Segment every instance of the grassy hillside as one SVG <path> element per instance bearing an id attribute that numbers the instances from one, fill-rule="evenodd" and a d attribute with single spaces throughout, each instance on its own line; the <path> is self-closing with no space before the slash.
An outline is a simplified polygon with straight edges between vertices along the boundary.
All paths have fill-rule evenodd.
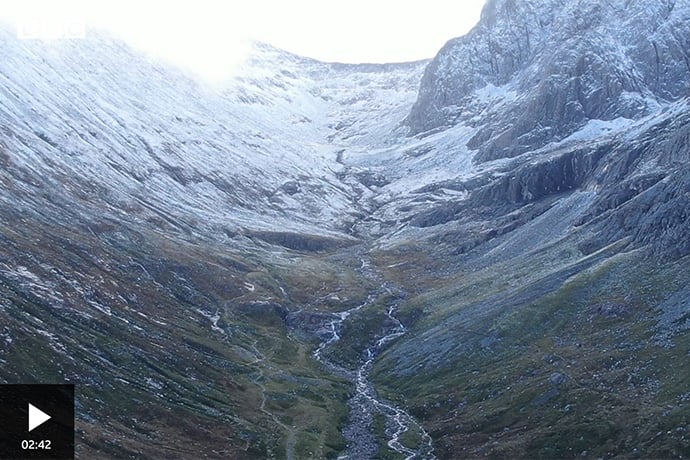
<path id="1" fill-rule="evenodd" d="M 0 299 L 2 381 L 6 383 L 68 382 L 77 384 L 77 441 L 79 457 L 160 458 L 162 452 L 166 458 L 332 458 L 345 446 L 339 430 L 346 420 L 349 384 L 325 371 L 311 356 L 315 338 L 290 334 L 286 320 L 287 312 L 306 306 L 318 310 L 341 309 L 360 300 L 367 287 L 354 271 L 322 254 L 317 255 L 257 247 L 247 251 L 206 240 L 128 229 L 114 225 L 97 228 L 74 225 L 68 227 L 26 219 L 0 224 L 3 241 L 0 251 Z M 340 291 L 342 300 L 320 298 Z"/>
<path id="2" fill-rule="evenodd" d="M 406 405 L 429 429 L 440 457 L 548 458 L 601 457 L 674 458 L 690 455 L 690 388 L 681 369 L 686 368 L 690 344 L 687 318 L 668 311 L 671 294 L 684 289 L 690 279 L 686 269 L 690 260 L 658 261 L 647 258 L 644 252 L 617 253 L 614 247 L 588 257 L 580 257 L 568 240 L 526 256 L 472 270 L 462 271 L 428 280 L 430 288 L 405 303 L 409 319 L 417 319 L 408 335 L 391 347 L 374 369 L 374 377 L 389 398 Z M 411 274 L 398 271 L 389 275 L 398 278 Z M 392 254 L 381 254 L 380 261 L 389 262 Z"/>

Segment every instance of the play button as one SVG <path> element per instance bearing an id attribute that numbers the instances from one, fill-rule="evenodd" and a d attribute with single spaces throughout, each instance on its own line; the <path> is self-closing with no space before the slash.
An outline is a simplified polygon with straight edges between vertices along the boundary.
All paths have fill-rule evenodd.
<path id="1" fill-rule="evenodd" d="M 28 405 L 28 431 L 30 432 L 50 419 L 51 419 L 51 416 L 42 411 L 30 403 Z"/>
<path id="2" fill-rule="evenodd" d="M 5 384 L 0 386 L 0 460 L 16 459 L 29 460 L 74 460 L 74 386 L 69 384 L 61 385 Z"/>

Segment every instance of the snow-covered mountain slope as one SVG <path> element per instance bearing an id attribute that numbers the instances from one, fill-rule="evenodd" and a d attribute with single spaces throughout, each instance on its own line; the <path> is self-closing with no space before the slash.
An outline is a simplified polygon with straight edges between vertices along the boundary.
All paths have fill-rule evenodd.
<path id="1" fill-rule="evenodd" d="M 545 145 L 511 159 L 477 162 L 476 155 L 466 144 L 475 131 L 460 124 L 422 138 L 412 138 L 410 144 L 417 147 L 393 151 L 397 156 L 378 160 L 399 167 L 406 165 L 408 174 L 402 174 L 378 190 L 376 219 L 364 223 L 370 231 L 379 236 L 378 242 L 388 246 L 421 239 L 440 238 L 461 252 L 505 232 L 511 233 L 523 218 L 529 220 L 535 204 L 560 199 L 573 192 L 584 191 L 593 195 L 593 201 L 571 216 L 570 225 L 592 223 L 595 215 L 600 223 L 593 235 L 599 246 L 633 235 L 637 241 L 655 245 L 661 250 L 686 255 L 689 249 L 681 241 L 688 224 L 686 215 L 681 213 L 673 217 L 657 218 L 657 224 L 642 231 L 635 227 L 653 218 L 644 211 L 663 204 L 671 209 L 683 209 L 684 165 L 688 158 L 688 99 L 682 99 L 638 120 L 612 124 L 590 123 L 563 140 Z M 677 189 L 672 198 L 662 190 L 661 180 Z M 624 204 L 638 199 L 647 200 L 642 206 Z M 661 242 L 670 233 L 676 243 Z"/>
<path id="2" fill-rule="evenodd" d="M 262 230 L 285 229 L 307 233 L 341 233 L 348 228 L 341 223 L 358 211 L 348 187 L 337 177 L 341 167 L 335 160 L 341 142 L 381 143 L 387 130 L 399 122 L 412 102 L 423 64 L 368 66 L 323 64 L 258 44 L 238 74 L 222 88 L 209 87 L 172 68 L 152 62 L 118 42 L 97 34 L 86 40 L 51 43 L 17 40 L 8 27 L 0 30 L 3 58 L 0 67 L 2 138 L 6 178 L 19 188 L 36 187 L 39 181 L 55 195 L 74 206 L 94 206 L 97 199 L 100 213 L 118 216 L 122 211 L 141 220 L 162 220 L 185 227 L 204 227 L 199 233 L 236 233 L 246 229 Z"/>
<path id="3" fill-rule="evenodd" d="M 416 102 L 405 120 L 409 137 L 390 146 L 343 153 L 347 163 L 364 166 L 384 178 L 372 199 L 378 212 L 364 226 L 393 243 L 436 233 L 417 230 L 448 223 L 451 229 L 464 219 L 476 219 L 475 210 L 502 201 L 512 207 L 577 188 L 596 190 L 612 188 L 625 179 L 649 173 L 652 163 L 659 170 L 670 172 L 680 164 L 663 162 L 670 154 L 652 150 L 646 159 L 633 162 L 616 176 L 605 172 L 608 164 L 620 164 L 615 158 L 664 130 L 654 126 L 679 117 L 675 124 L 682 126 L 690 87 L 689 46 L 690 2 L 612 2 L 508 1 L 488 1 L 478 24 L 468 35 L 450 40 L 426 68 Z M 493 224 L 486 224 L 487 229 L 466 229 L 468 233 L 492 231 Z M 606 177 L 606 183 L 594 183 L 594 177 Z"/>

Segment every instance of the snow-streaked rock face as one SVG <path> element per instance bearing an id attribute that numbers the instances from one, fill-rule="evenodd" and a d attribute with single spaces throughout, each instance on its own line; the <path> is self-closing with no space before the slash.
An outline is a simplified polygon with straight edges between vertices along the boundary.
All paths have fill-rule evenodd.
<path id="1" fill-rule="evenodd" d="M 413 101 L 424 64 L 373 66 L 325 64 L 296 56 L 256 43 L 250 58 L 222 88 L 206 86 L 181 72 L 150 60 L 106 36 L 92 35 L 86 40 L 57 42 L 19 41 L 8 27 L 0 29 L 0 118 L 3 128 L 1 145 L 6 186 L 0 196 L 8 203 L 37 199 L 43 189 L 58 206 L 57 213 L 71 207 L 96 207 L 101 218 L 128 215 L 134 219 L 164 221 L 169 225 L 230 234 L 245 229 L 269 230 L 274 229 L 337 234 L 347 229 L 341 223 L 358 210 L 349 188 L 337 175 L 342 167 L 335 161 L 342 142 L 374 144 L 386 142 L 386 135 L 401 121 Z"/>
<path id="2" fill-rule="evenodd" d="M 471 211 L 482 206 L 517 206 L 581 188 L 597 191 L 617 186 L 623 180 L 675 167 L 656 158 L 677 157 L 684 142 L 677 142 L 659 154 L 657 147 L 614 177 L 615 153 L 635 146 L 670 123 L 683 124 L 687 104 L 682 99 L 690 84 L 688 2 L 574 2 L 492 0 L 486 4 L 480 23 L 468 35 L 451 40 L 429 64 L 350 65 L 322 63 L 258 43 L 235 77 L 221 87 L 206 86 L 181 72 L 149 60 L 108 37 L 94 35 L 89 40 L 52 43 L 18 41 L 8 29 L 1 29 L 3 59 L 0 63 L 0 119 L 4 123 L 0 149 L 4 188 L 0 196 L 8 208 L 60 219 L 67 214 L 99 223 L 109 219 L 134 221 L 166 230 L 212 236 L 244 244 L 246 235 L 294 249 L 331 247 L 322 236 L 344 240 L 365 236 L 393 242 L 435 234 L 436 229 L 478 217 Z"/>
<path id="3" fill-rule="evenodd" d="M 470 144 L 482 160 L 514 156 L 552 141 L 567 137 L 593 119 L 639 118 L 652 112 L 659 102 L 671 101 L 687 95 L 690 82 L 690 4 L 686 1 L 622 1 L 602 2 L 591 0 L 568 2 L 560 0 L 491 0 L 485 5 L 480 22 L 468 35 L 449 41 L 427 68 L 416 103 L 406 121 L 414 134 L 450 124 L 469 123 L 480 128 Z M 500 88 L 500 92 L 508 97 L 486 99 L 487 88 Z"/>
<path id="4" fill-rule="evenodd" d="M 168 229 L 242 241 L 247 234 L 297 247 L 323 246 L 324 242 L 264 233 L 278 231 L 335 237 L 403 235 L 411 229 L 455 221 L 464 207 L 505 199 L 511 203 L 533 200 L 567 188 L 584 186 L 601 155 L 578 159 L 572 147 L 611 139 L 635 125 L 650 126 L 662 109 L 687 91 L 690 75 L 687 65 L 688 10 L 686 3 L 515 1 L 488 1 L 478 26 L 466 36 L 451 40 L 430 64 L 353 65 L 321 63 L 258 43 L 235 77 L 221 87 L 206 86 L 181 72 L 149 60 L 110 38 L 96 35 L 85 41 L 47 43 L 17 40 L 9 30 L 1 30 L 4 58 L 0 66 L 1 118 L 5 125 L 1 141 L 5 203 L 24 203 L 27 213 L 39 209 L 47 216 L 69 212 L 95 220 L 124 218 Z M 532 163 L 565 155 L 562 165 L 588 165 L 586 169 L 539 184 Z M 511 183 L 512 171 L 524 173 L 520 184 Z"/>

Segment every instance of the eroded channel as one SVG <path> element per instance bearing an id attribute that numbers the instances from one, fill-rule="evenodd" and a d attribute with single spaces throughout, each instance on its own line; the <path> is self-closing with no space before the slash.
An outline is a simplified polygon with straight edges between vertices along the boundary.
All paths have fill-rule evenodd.
<path id="1" fill-rule="evenodd" d="M 387 325 L 373 344 L 369 345 L 364 351 L 357 369 L 353 371 L 331 361 L 325 356 L 325 352 L 333 347 L 337 347 L 341 339 L 340 333 L 346 320 L 360 311 L 374 305 L 380 296 L 392 294 L 391 287 L 383 283 L 378 291 L 369 295 L 365 302 L 351 309 L 334 314 L 332 319 L 327 323 L 327 334 L 313 354 L 316 359 L 333 372 L 352 381 L 355 387 L 355 392 L 348 402 L 349 412 L 348 422 L 342 432 L 348 443 L 348 447 L 338 458 L 342 460 L 348 459 L 357 460 L 374 458 L 379 454 L 381 440 L 375 429 L 375 417 L 379 414 L 385 418 L 386 447 L 407 460 L 429 460 L 434 459 L 432 439 L 422 426 L 408 413 L 403 409 L 390 402 L 380 398 L 370 378 L 370 372 L 375 360 L 390 343 L 406 333 L 406 328 L 396 316 L 398 306 L 396 302 L 386 307 Z M 381 277 L 373 268 L 368 259 L 362 259 L 361 274 L 367 278 L 379 281 Z M 403 442 L 403 436 L 409 432 L 415 433 Z"/>

